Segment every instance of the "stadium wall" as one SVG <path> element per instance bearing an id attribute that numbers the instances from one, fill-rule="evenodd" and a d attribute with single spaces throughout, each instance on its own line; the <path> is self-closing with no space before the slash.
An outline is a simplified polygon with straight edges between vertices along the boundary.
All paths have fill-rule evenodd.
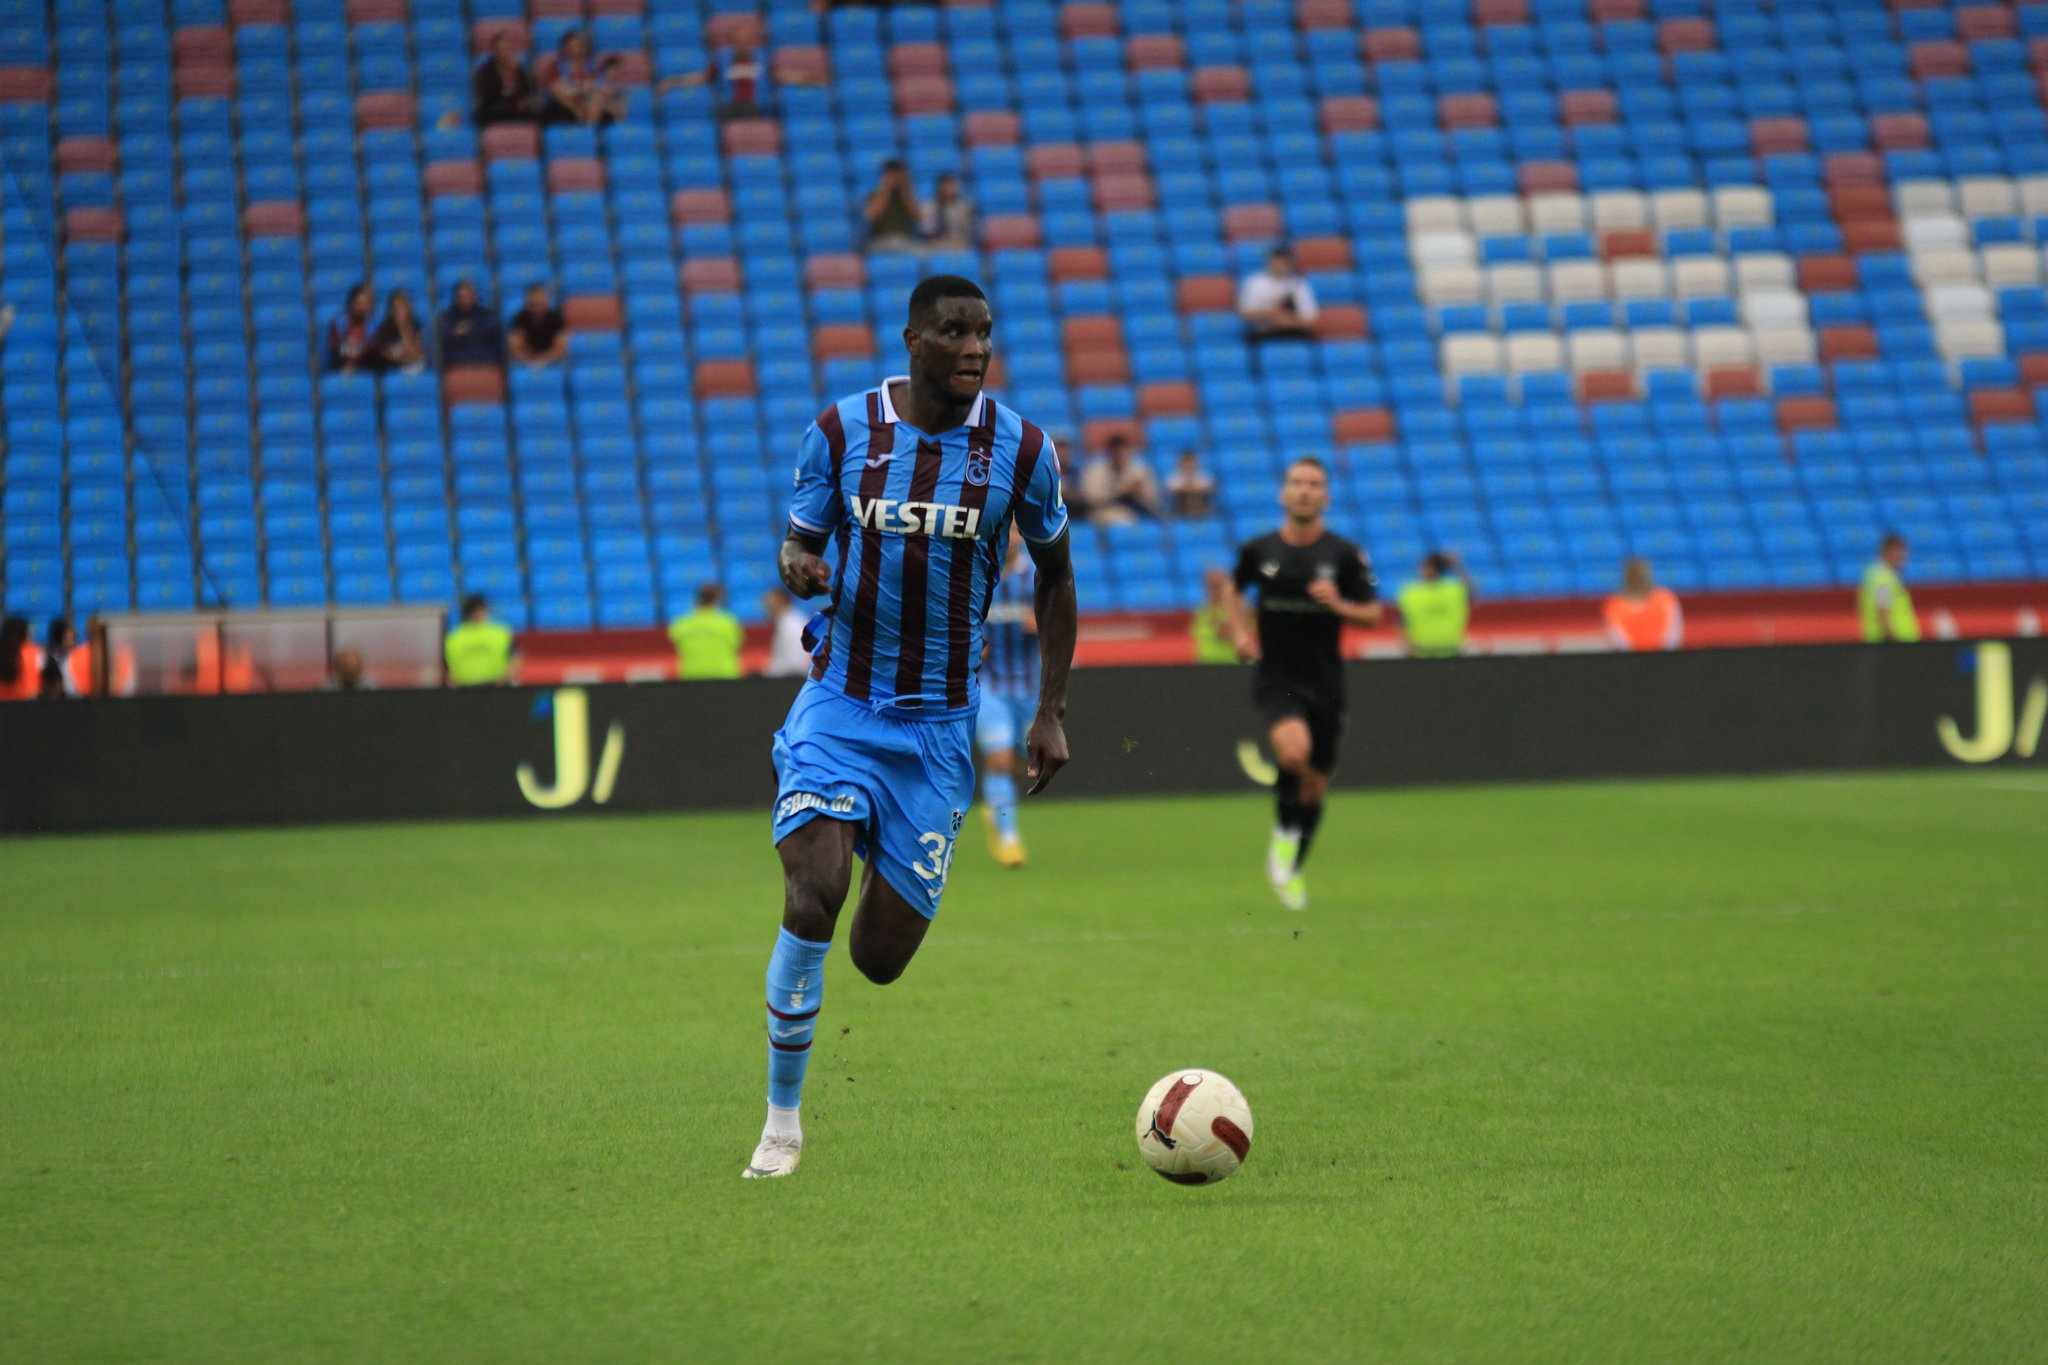
<path id="1" fill-rule="evenodd" d="M 767 745 L 796 687 L 787 679 L 581 687 L 166 698 L 31 704 L 0 708 L 0 830 L 19 832 L 767 806 L 774 792 Z M 1536 656 L 1359 662 L 1348 666 L 1352 716 L 1339 782 L 1374 785 L 2044 762 L 2037 747 L 2048 702 L 2048 639 L 1890 646 L 1802 646 L 1635 655 Z M 1074 761 L 1053 789 L 1060 796 L 1112 796 L 1249 789 L 1262 765 L 1244 669 L 1181 668 L 1092 669 L 1075 674 L 1069 732 Z"/>

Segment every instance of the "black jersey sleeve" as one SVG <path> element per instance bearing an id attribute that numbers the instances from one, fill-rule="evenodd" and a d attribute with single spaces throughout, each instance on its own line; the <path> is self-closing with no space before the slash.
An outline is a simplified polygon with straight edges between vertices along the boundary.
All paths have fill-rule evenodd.
<path id="1" fill-rule="evenodd" d="M 1240 548 L 1233 575 L 1233 581 L 1238 593 L 1243 593 L 1259 581 L 1258 556 L 1255 541 L 1247 541 Z"/>
<path id="2" fill-rule="evenodd" d="M 1368 556 L 1358 546 L 1352 545 L 1347 548 L 1339 567 L 1337 585 L 1341 596 L 1347 601 L 1354 603 L 1370 603 L 1379 599 L 1376 576 Z"/>

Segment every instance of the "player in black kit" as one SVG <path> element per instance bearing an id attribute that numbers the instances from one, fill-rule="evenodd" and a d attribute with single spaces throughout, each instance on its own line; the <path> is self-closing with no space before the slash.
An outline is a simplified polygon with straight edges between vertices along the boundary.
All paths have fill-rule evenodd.
<path id="1" fill-rule="evenodd" d="M 1320 460 L 1302 457 L 1288 466 L 1279 499 L 1286 517 L 1279 529 L 1243 545 L 1235 568 L 1232 613 L 1240 656 L 1258 660 L 1254 696 L 1266 724 L 1279 773 L 1276 781 L 1277 821 L 1268 854 L 1268 877 L 1285 909 L 1306 908 L 1304 864 L 1318 825 L 1345 720 L 1340 636 L 1343 623 L 1374 626 L 1381 618 L 1375 575 L 1361 547 L 1328 531 L 1323 518 L 1329 503 L 1329 472 Z M 1242 595 L 1255 586 L 1259 594 L 1255 633 Z"/>

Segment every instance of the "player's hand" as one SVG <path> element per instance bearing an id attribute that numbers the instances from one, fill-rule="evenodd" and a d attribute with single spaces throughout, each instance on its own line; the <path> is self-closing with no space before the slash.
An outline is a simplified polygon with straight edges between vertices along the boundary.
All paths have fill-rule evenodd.
<path id="1" fill-rule="evenodd" d="M 1326 579 L 1317 579 L 1309 584 L 1307 591 L 1309 597 L 1318 604 L 1335 611 L 1343 604 L 1343 600 L 1334 582 Z"/>
<path id="2" fill-rule="evenodd" d="M 790 542 L 786 542 L 778 558 L 778 569 L 781 580 L 793 595 L 801 599 L 814 597 L 830 588 L 831 570 L 822 557 Z"/>
<path id="3" fill-rule="evenodd" d="M 1026 794 L 1035 795 L 1046 788 L 1055 774 L 1069 761 L 1069 751 L 1061 720 L 1041 710 L 1029 726 L 1026 741 L 1028 775 L 1034 780 Z"/>
<path id="4" fill-rule="evenodd" d="M 1259 656 L 1258 640 L 1254 634 L 1240 630 L 1233 632 L 1233 643 L 1240 662 L 1255 662 Z"/>

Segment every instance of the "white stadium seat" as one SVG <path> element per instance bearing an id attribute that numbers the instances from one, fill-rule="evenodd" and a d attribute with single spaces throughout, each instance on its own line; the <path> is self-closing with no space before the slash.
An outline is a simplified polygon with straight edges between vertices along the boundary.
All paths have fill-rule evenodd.
<path id="1" fill-rule="evenodd" d="M 1781 252 L 1754 252 L 1733 258 L 1737 292 L 1749 292 L 1759 290 L 1788 290 L 1796 288 L 1796 268 L 1790 256 Z"/>
<path id="2" fill-rule="evenodd" d="M 1812 364 L 1817 360 L 1818 351 L 1814 332 L 1803 326 L 1772 326 L 1753 329 L 1752 337 L 1757 363 L 1765 367 Z"/>
<path id="3" fill-rule="evenodd" d="M 2034 248 L 2018 244 L 2005 244 L 1986 247 L 1980 253 L 1983 283 L 1994 289 L 2038 285 L 2042 279 L 2042 262 Z"/>
<path id="4" fill-rule="evenodd" d="M 1949 182 L 1942 180 L 1908 180 L 1897 183 L 1894 188 L 1894 201 L 1899 218 L 1906 219 L 1953 214 L 1954 210 L 1953 192 Z"/>
<path id="5" fill-rule="evenodd" d="M 1575 374 L 1593 370 L 1615 370 L 1629 368 L 1629 350 L 1627 337 L 1619 330 L 1604 328 L 1574 330 L 1567 334 L 1567 347 L 1571 369 Z"/>
<path id="6" fill-rule="evenodd" d="M 1564 368 L 1564 354 L 1562 344 L 1556 334 L 1544 332 L 1510 334 L 1505 343 L 1507 369 L 1514 374 L 1557 371 Z"/>
<path id="7" fill-rule="evenodd" d="M 1722 229 L 1749 226 L 1772 226 L 1775 222 L 1774 203 L 1769 191 L 1753 186 L 1724 186 L 1714 190 L 1712 196 L 1715 224 Z"/>
<path id="8" fill-rule="evenodd" d="M 1712 326 L 1696 329 L 1691 336 L 1697 365 L 1706 369 L 1746 366 L 1755 363 L 1756 353 L 1750 334 L 1746 329 L 1735 326 Z"/>
<path id="9" fill-rule="evenodd" d="M 1465 374 L 1487 374 L 1500 372 L 1503 367 L 1501 342 L 1496 336 L 1484 333 L 1462 333 L 1443 338 L 1440 345 L 1441 366 L 1446 376 L 1452 378 Z"/>
<path id="10" fill-rule="evenodd" d="M 1700 191 L 1689 189 L 1668 189 L 1654 192 L 1650 197 L 1652 218 L 1658 229 L 1666 231 L 1708 227 L 1709 219 L 1708 200 Z"/>
<path id="11" fill-rule="evenodd" d="M 1942 322 L 1935 327 L 1935 346 L 1945 360 L 1956 361 L 1967 358 L 2002 357 L 2005 353 L 2005 338 L 2000 323 L 1989 320 Z"/>
<path id="12" fill-rule="evenodd" d="M 1516 262 L 1493 265 L 1485 268 L 1485 288 L 1488 301 L 1496 305 L 1526 302 L 1541 302 L 1544 297 L 1542 269 L 1536 265 Z"/>
<path id="13" fill-rule="evenodd" d="M 2017 182 L 2017 186 L 2022 213 L 2028 216 L 2048 216 L 2048 174 L 2023 177 Z"/>
<path id="14" fill-rule="evenodd" d="M 1688 369 L 1692 363 L 1690 339 L 1685 330 L 1675 327 L 1636 328 L 1629 336 L 1636 369 L 1643 371 Z"/>
<path id="15" fill-rule="evenodd" d="M 1966 250 L 1970 242 L 1969 228 L 1961 217 L 1952 214 L 1919 216 L 1905 219 L 1901 226 L 1902 243 L 1906 252 L 1914 254 L 1931 251 Z"/>
<path id="16" fill-rule="evenodd" d="M 1732 292 L 1729 266 L 1726 260 L 1712 256 L 1689 256 L 1673 259 L 1672 264 L 1674 293 L 1681 298 L 1724 297 Z"/>
<path id="17" fill-rule="evenodd" d="M 1551 298 L 1559 303 L 1598 300 L 1607 298 L 1607 274 L 1599 262 L 1587 260 L 1572 260 L 1554 263 L 1547 268 Z"/>
<path id="18" fill-rule="evenodd" d="M 1477 244 L 1471 234 L 1462 231 L 1442 230 L 1412 234 L 1410 240 L 1411 255 L 1416 266 L 1422 268 L 1438 265 L 1476 265 L 1478 258 Z"/>
<path id="19" fill-rule="evenodd" d="M 1425 304 L 1438 307 L 1482 302 L 1482 275 L 1476 266 L 1458 262 L 1423 266 L 1418 278 L 1418 293 Z"/>
<path id="20" fill-rule="evenodd" d="M 2007 176 L 1969 176 L 1956 182 L 1959 205 L 1964 216 L 1972 218 L 2013 216 L 2018 210 L 2018 197 L 2013 181 Z"/>
<path id="21" fill-rule="evenodd" d="M 1521 197 L 1510 195 L 1488 195 L 1471 198 L 1467 205 L 1470 230 L 1478 237 L 1522 235 L 1527 232 L 1526 215 Z"/>
<path id="22" fill-rule="evenodd" d="M 1917 251 L 1910 256 L 1909 262 L 1915 282 L 1923 287 L 1952 284 L 1975 284 L 1979 279 L 1979 262 L 1975 253 L 1966 249 L 1949 248 Z"/>
<path id="23" fill-rule="evenodd" d="M 1979 284 L 1938 284 L 1923 290 L 1926 313 L 1930 321 L 1939 327 L 1951 322 L 1974 322 L 1994 319 L 1996 315 L 1995 300 L 1990 290 Z"/>
<path id="24" fill-rule="evenodd" d="M 1641 192 L 1632 190 L 1619 190 L 1595 193 L 1589 197 L 1592 224 L 1595 230 L 1636 229 L 1648 226 L 1650 221 L 1648 200 Z"/>
<path id="25" fill-rule="evenodd" d="M 1581 194 L 1568 192 L 1535 194 L 1529 198 L 1529 218 L 1532 232 L 1540 233 L 1563 233 L 1583 230 L 1586 224 L 1586 202 Z"/>
<path id="26" fill-rule="evenodd" d="M 1612 293 L 1618 299 L 1667 298 L 1671 291 L 1668 269 L 1664 261 L 1653 258 L 1625 258 L 1611 263 Z"/>
<path id="27" fill-rule="evenodd" d="M 1806 327 L 1808 319 L 1807 301 L 1804 295 L 1789 289 L 1767 289 L 1744 292 L 1739 299 L 1740 312 L 1744 323 L 1752 329 L 1795 327 Z"/>
<path id="28" fill-rule="evenodd" d="M 1405 201 L 1404 210 L 1407 229 L 1412 234 L 1463 231 L 1467 225 L 1464 200 L 1451 196 L 1419 196 Z"/>

